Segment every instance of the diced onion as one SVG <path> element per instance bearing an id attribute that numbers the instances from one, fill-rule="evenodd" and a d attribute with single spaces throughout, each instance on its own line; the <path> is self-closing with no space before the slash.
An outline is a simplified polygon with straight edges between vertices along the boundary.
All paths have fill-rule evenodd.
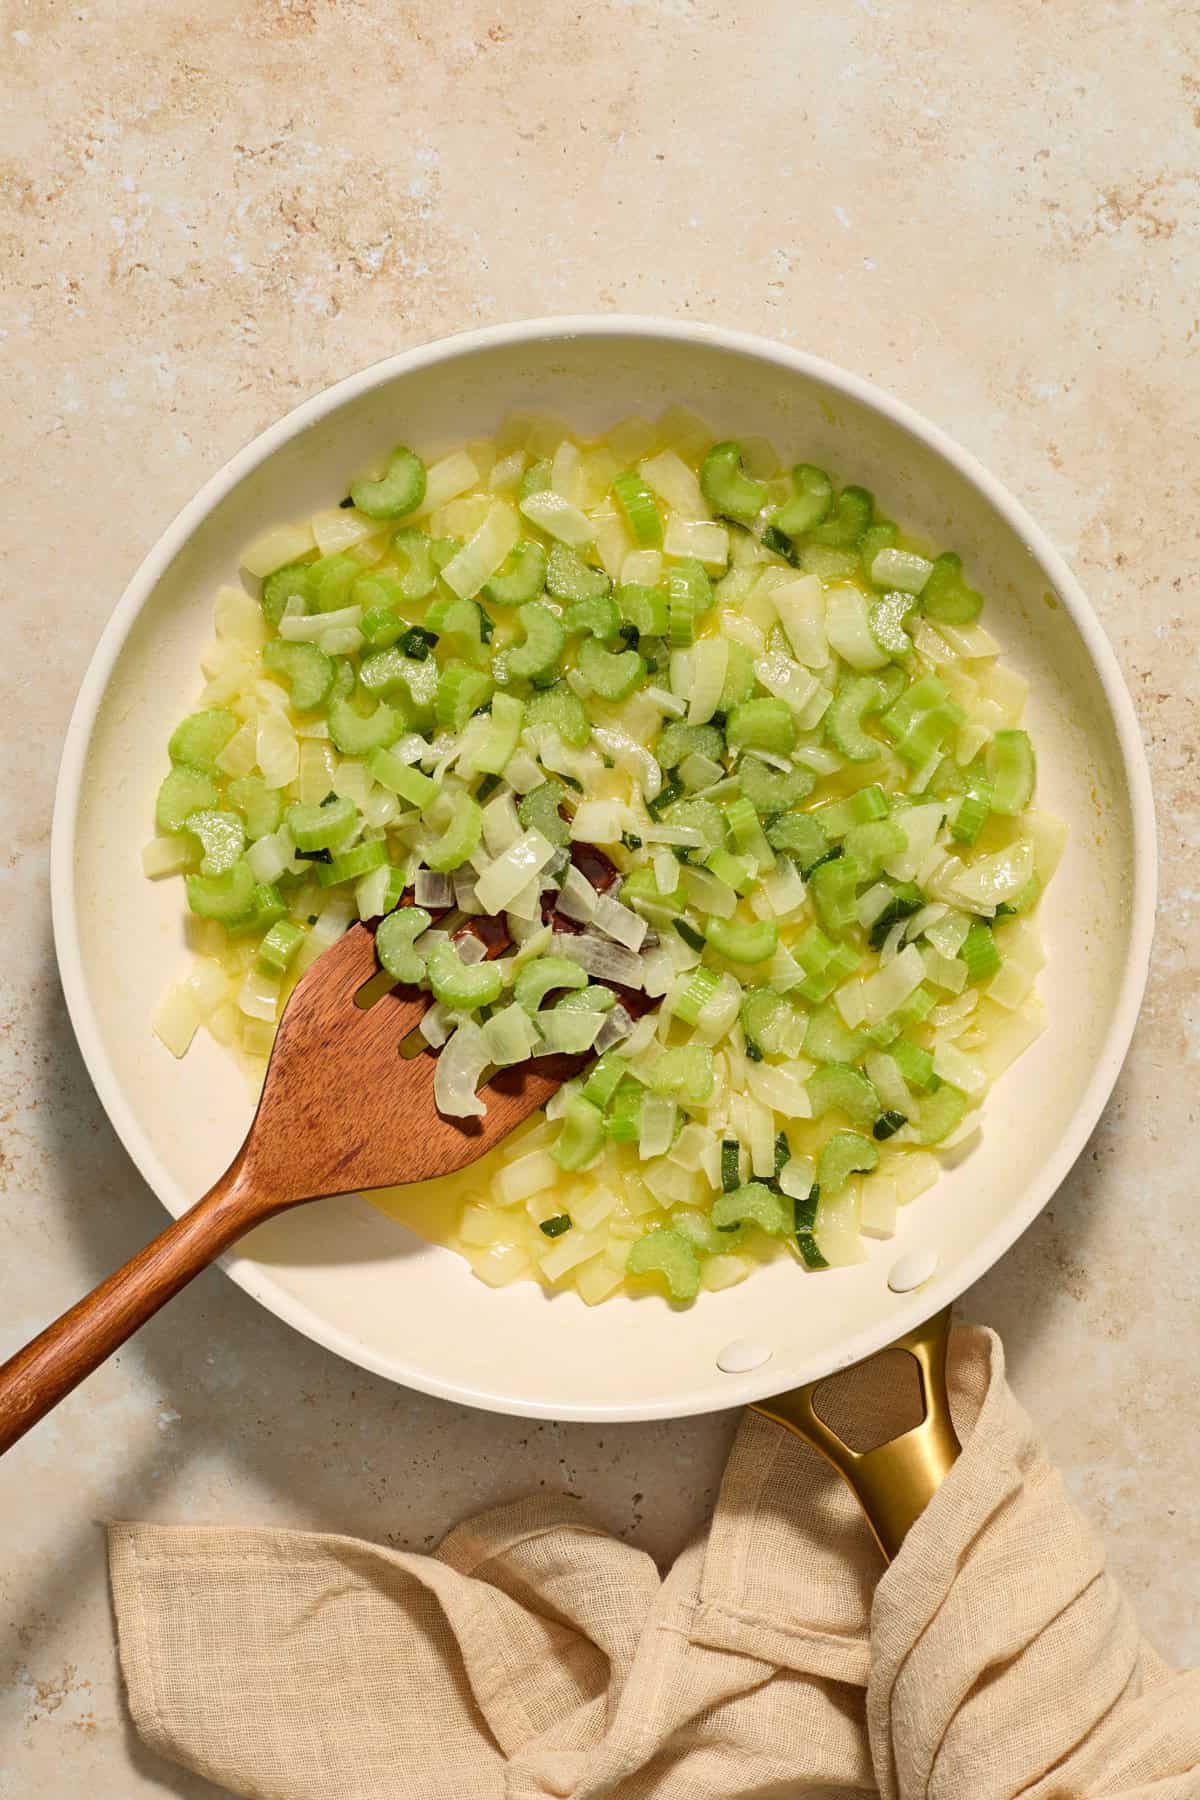
<path id="1" fill-rule="evenodd" d="M 156 837 L 143 846 L 142 857 L 143 873 L 151 880 L 180 873 L 193 864 L 196 854 L 196 847 L 193 839 L 187 833 Z"/>
<path id="2" fill-rule="evenodd" d="M 528 495 L 520 504 L 520 510 L 525 517 L 547 535 L 576 549 L 587 548 L 595 539 L 595 526 L 581 510 L 550 489 Z"/>
<path id="3" fill-rule="evenodd" d="M 704 846 L 705 841 L 703 833 L 698 828 L 687 826 L 674 826 L 654 823 L 640 826 L 638 833 L 645 843 L 664 845 L 690 849 L 698 849 Z"/>
<path id="4" fill-rule="evenodd" d="M 214 629 L 219 640 L 226 640 L 244 651 L 257 652 L 267 640 L 269 629 L 260 604 L 240 587 L 227 584 L 219 587 L 214 607 Z"/>
<path id="5" fill-rule="evenodd" d="M 240 566 L 253 576 L 263 578 L 284 565 L 302 558 L 313 550 L 315 542 L 311 524 L 306 521 L 275 527 L 253 541 L 241 554 Z"/>
<path id="6" fill-rule="evenodd" d="M 691 669 L 691 682 L 689 690 L 688 723 L 694 725 L 707 724 L 718 709 L 728 667 L 729 643 L 724 637 L 717 636 L 701 640 L 694 648 Z"/>
<path id="7" fill-rule="evenodd" d="M 581 801 L 570 824 L 570 834 L 573 841 L 602 845 L 619 843 L 623 834 L 633 823 L 628 807 L 624 802 L 616 800 Z"/>
<path id="8" fill-rule="evenodd" d="M 496 914 L 508 908 L 526 886 L 554 857 L 555 849 L 539 831 L 532 829 L 525 832 L 481 873 L 476 883 L 476 898 L 486 912 Z"/>
<path id="9" fill-rule="evenodd" d="M 592 1048 L 601 1029 L 605 1016 L 602 1012 L 579 1008 L 553 1009 L 538 1016 L 538 1023 L 544 1042 L 539 1053 L 580 1054 Z"/>
<path id="10" fill-rule="evenodd" d="M 498 569 L 518 541 L 520 534 L 519 521 L 513 508 L 503 501 L 497 501 L 490 508 L 481 526 L 463 547 L 442 569 L 442 580 L 461 598 L 473 598 Z"/>
<path id="11" fill-rule="evenodd" d="M 479 481 L 479 471 L 473 459 L 464 451 L 457 451 L 428 466 L 425 493 L 417 514 L 428 513 L 477 486 Z"/>
<path id="12" fill-rule="evenodd" d="M 807 1156 L 792 1156 L 785 1165 L 779 1177 L 779 1184 L 783 1193 L 793 1199 L 806 1199 L 815 1183 L 816 1173 L 816 1164 L 814 1158 Z"/>
<path id="13" fill-rule="evenodd" d="M 643 1160 L 666 1154 L 671 1144 L 676 1116 L 676 1104 L 667 1097 L 645 1093 L 642 1099 L 639 1123 L 639 1157 Z"/>
<path id="14" fill-rule="evenodd" d="M 438 908 L 449 906 L 453 899 L 453 890 L 449 875 L 423 868 L 417 870 L 414 879 L 414 903 L 424 908 Z"/>
<path id="15" fill-rule="evenodd" d="M 884 860 L 885 871 L 898 881 L 908 881 L 915 878 L 926 856 L 934 844 L 945 817 L 946 809 L 943 802 L 908 807 L 899 815 L 906 840 L 904 848 Z"/>
<path id="16" fill-rule="evenodd" d="M 510 794 L 498 793 L 482 808 L 482 826 L 484 843 L 490 856 L 499 856 L 513 844 L 522 833 L 515 805 Z"/>
<path id="17" fill-rule="evenodd" d="M 961 867 L 949 876 L 949 885 L 953 893 L 969 906 L 993 909 L 1001 902 L 1009 899 L 1026 885 L 1035 872 L 1034 852 L 1031 844 L 1023 841 L 1001 851 L 977 857 L 971 865 Z"/>
<path id="18" fill-rule="evenodd" d="M 869 627 L 866 598 L 861 589 L 849 583 L 840 583 L 826 590 L 825 630 L 830 645 L 854 668 L 861 671 L 868 671 L 884 667 L 889 661 L 888 654 L 880 649 Z"/>
<path id="19" fill-rule="evenodd" d="M 251 1019 L 273 1022 L 277 1016 L 280 994 L 279 980 L 266 975 L 253 967 L 246 974 L 236 996 L 236 1005 L 241 1012 Z"/>
<path id="20" fill-rule="evenodd" d="M 483 1117 L 486 1113 L 486 1106 L 475 1091 L 489 1060 L 488 1046 L 479 1027 L 467 1018 L 458 1027 L 438 1056 L 434 1082 L 435 1105 L 443 1115 L 451 1117 Z"/>
<path id="21" fill-rule="evenodd" d="M 276 789 L 286 787 L 296 779 L 299 765 L 299 747 L 293 730 L 285 716 L 273 709 L 259 714 L 256 736 L 256 759 L 267 788 Z"/>
<path id="22" fill-rule="evenodd" d="M 634 1021 L 624 1006 L 619 1003 L 604 1016 L 600 1032 L 593 1047 L 601 1054 L 613 1045 L 626 1039 L 634 1028 Z"/>
<path id="23" fill-rule="evenodd" d="M 670 516 L 664 535 L 664 551 L 668 556 L 694 558 L 712 569 L 724 569 L 729 559 L 729 529 L 713 521 L 685 519 L 676 512 Z"/>
<path id="24" fill-rule="evenodd" d="M 593 739 L 618 767 L 630 774 L 640 787 L 644 798 L 648 802 L 654 800 L 661 791 L 663 783 L 660 765 L 650 751 L 637 743 L 624 731 L 612 727 L 593 726 Z"/>
<path id="25" fill-rule="evenodd" d="M 331 630 L 357 628 L 364 613 L 361 605 L 351 605 L 334 611 L 313 614 L 295 613 L 286 613 L 279 619 L 278 630 L 279 636 L 286 641 L 300 642 L 305 641 L 316 642 Z"/>
<path id="26" fill-rule="evenodd" d="M 643 984 L 643 964 L 640 956 L 609 940 L 587 933 L 580 934 L 556 933 L 554 937 L 554 950 L 574 961 L 599 980 L 610 981 L 639 990 Z"/>
<path id="27" fill-rule="evenodd" d="M 153 1014 L 151 1023 L 153 1032 L 176 1058 L 182 1058 L 186 1053 L 202 1020 L 193 995 L 184 984 L 174 984 L 167 989 Z"/>
<path id="28" fill-rule="evenodd" d="M 640 549 L 632 551 L 625 557 L 620 570 L 620 583 L 633 584 L 656 587 L 661 579 L 663 563 L 663 553 L 656 549 Z"/>
<path id="29" fill-rule="evenodd" d="M 263 836 L 250 845 L 246 852 L 246 861 L 256 882 L 267 884 L 275 882 L 282 873 L 292 870 L 294 859 L 294 848 L 286 829 L 281 828 L 278 832 Z M 300 865 L 296 863 L 295 868 L 299 872 Z"/>
<path id="30" fill-rule="evenodd" d="M 639 465 L 639 472 L 646 483 L 667 505 L 686 519 L 709 520 L 712 512 L 702 494 L 697 476 L 674 450 L 667 449 L 655 456 L 644 460 Z"/>
<path id="31" fill-rule="evenodd" d="M 812 1116 L 811 1100 L 803 1084 L 783 1069 L 766 1063 L 751 1063 L 747 1070 L 747 1081 L 750 1093 L 759 1103 L 793 1119 L 808 1118 Z"/>
<path id="32" fill-rule="evenodd" d="M 314 540 L 321 556 L 330 556 L 346 550 L 368 538 L 380 535 L 383 528 L 379 520 L 370 519 L 351 508 L 334 507 L 319 511 L 311 516 L 310 523 Z"/>
<path id="33" fill-rule="evenodd" d="M 539 1045 L 539 1031 L 523 1007 L 513 1003 L 492 1015 L 481 1028 L 491 1062 L 499 1066 L 508 1066 L 528 1059 L 536 1053 Z"/>
<path id="34" fill-rule="evenodd" d="M 903 1005 L 925 978 L 926 970 L 920 950 L 914 945 L 907 945 L 886 968 L 881 968 L 862 983 L 863 1018 L 871 1025 L 880 1023 Z"/>
<path id="35" fill-rule="evenodd" d="M 804 575 L 769 587 L 770 599 L 797 660 L 808 669 L 818 670 L 827 667 L 830 659 L 825 627 L 825 591 L 820 578 L 814 575 Z"/>

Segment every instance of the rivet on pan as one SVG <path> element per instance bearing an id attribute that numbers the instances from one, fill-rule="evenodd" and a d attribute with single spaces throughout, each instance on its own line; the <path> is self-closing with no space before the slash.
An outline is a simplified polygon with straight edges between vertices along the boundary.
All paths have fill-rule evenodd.
<path id="1" fill-rule="evenodd" d="M 757 1340 L 740 1338 L 731 1341 L 720 1350 L 716 1358 L 718 1368 L 723 1372 L 732 1374 L 749 1372 L 761 1366 L 770 1359 L 772 1352 L 769 1346 Z"/>
<path id="2" fill-rule="evenodd" d="M 894 1263 L 888 1277 L 888 1286 L 894 1293 L 906 1293 L 923 1285 L 933 1276 L 939 1261 L 939 1252 L 932 1248 L 914 1250 L 903 1255 Z"/>

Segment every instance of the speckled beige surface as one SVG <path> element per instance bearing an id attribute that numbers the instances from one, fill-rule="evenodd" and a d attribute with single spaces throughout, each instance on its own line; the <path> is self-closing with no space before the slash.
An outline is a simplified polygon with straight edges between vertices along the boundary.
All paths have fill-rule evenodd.
<path id="1" fill-rule="evenodd" d="M 332 0 L 0 6 L 3 443 L 3 861 L 0 865 L 0 1160 L 4 1213 L 0 1350 L 17 1344 L 160 1226 L 163 1214 L 112 1139 L 61 1012 L 49 934 L 46 860 L 55 764 L 76 687 L 111 604 L 162 525 L 235 448 L 296 401 L 376 357 L 457 328 L 547 312 L 636 309 L 733 324 L 818 350 L 890 386 L 958 436 L 1023 497 L 1074 563 L 1116 644 L 1149 740 L 1163 826 L 1164 880 L 1154 971 L 1136 1046 L 1104 1123 L 1056 1201 L 965 1307 L 1005 1333 L 1016 1390 L 1036 1416 L 1161 1650 L 1197 1661 L 1200 1225 L 1189 1162 L 1198 1071 L 1195 486 L 1200 99 L 1194 8 L 1164 0 L 1122 8 L 996 0 L 960 31 L 955 9 L 877 0 L 837 8 L 697 0 L 603 0 L 589 8 Z M 142 1752 L 125 1723 L 116 1678 L 99 1522 L 113 1516 L 284 1522 L 345 1530 L 421 1548 L 464 1512 L 545 1483 L 584 1495 L 602 1520 L 666 1557 L 709 1507 L 732 1421 L 592 1429 L 474 1415 L 389 1387 L 315 1349 L 210 1273 L 0 1466 L 0 1797 L 16 1800 L 216 1793 Z"/>

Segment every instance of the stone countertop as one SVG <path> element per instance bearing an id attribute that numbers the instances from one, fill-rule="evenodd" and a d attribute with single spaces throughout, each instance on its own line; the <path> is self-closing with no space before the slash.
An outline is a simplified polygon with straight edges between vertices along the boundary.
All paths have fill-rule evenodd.
<path id="1" fill-rule="evenodd" d="M 583 12 L 525 1 L 386 7 L 374 0 L 213 0 L 205 7 L 12 0 L 3 23 L 7 155 L 0 185 L 5 555 L 0 1147 L 6 1237 L 0 1348 L 14 1347 L 161 1226 L 164 1215 L 117 1145 L 89 1085 L 62 1008 L 50 939 L 46 864 L 55 766 L 74 693 L 103 624 L 131 571 L 177 509 L 236 448 L 303 397 L 384 354 L 465 327 L 557 311 L 641 311 L 732 324 L 814 350 L 876 379 L 949 429 L 1021 496 L 1074 563 L 1116 647 L 1149 741 L 1163 829 L 1164 880 L 1153 976 L 1134 1050 L 1103 1124 L 1051 1207 L 963 1306 L 1005 1333 L 1012 1375 L 1159 1647 L 1173 1661 L 1200 1661 L 1200 1518 L 1194 1506 L 1200 1230 L 1188 1162 L 1198 1076 L 1195 485 L 1200 77 L 1192 7 L 1176 0 L 1113 8 L 1000 0 L 963 31 L 954 9 L 883 0 L 830 9 L 693 0 L 603 0 Z M 611 1528 L 668 1558 L 709 1509 L 733 1422 L 728 1415 L 646 1427 L 564 1426 L 474 1414 L 383 1384 L 302 1340 L 210 1272 L 11 1455 L 0 1474 L 0 1797 L 57 1800 L 68 1787 L 102 1800 L 217 1792 L 144 1752 L 127 1726 L 117 1682 L 100 1522 L 111 1517 L 288 1522 L 428 1548 L 461 1514 L 543 1484 L 578 1492 Z"/>

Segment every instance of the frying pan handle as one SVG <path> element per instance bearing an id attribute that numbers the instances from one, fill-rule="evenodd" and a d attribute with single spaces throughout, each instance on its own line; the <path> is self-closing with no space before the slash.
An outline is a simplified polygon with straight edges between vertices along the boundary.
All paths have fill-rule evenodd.
<path id="1" fill-rule="evenodd" d="M 868 1360 L 805 1386 L 760 1402 L 753 1409 L 781 1424 L 818 1450 L 846 1480 L 862 1507 L 883 1555 L 890 1563 L 906 1535 L 948 1473 L 961 1448 L 951 1420 L 946 1381 L 946 1356 L 952 1309 L 946 1308 Z M 857 1415 L 865 1422 L 882 1419 L 910 1399 L 922 1410 L 919 1421 L 869 1448 L 852 1447 L 833 1426 Z M 847 1434 L 856 1440 L 860 1432 L 851 1429 Z"/>

